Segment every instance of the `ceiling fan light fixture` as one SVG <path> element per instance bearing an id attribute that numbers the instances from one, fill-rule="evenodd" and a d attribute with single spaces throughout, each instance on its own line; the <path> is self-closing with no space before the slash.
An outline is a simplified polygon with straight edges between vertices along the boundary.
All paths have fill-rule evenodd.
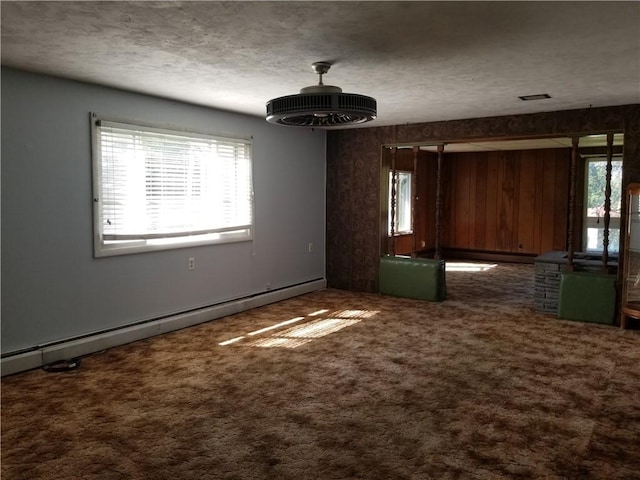
<path id="1" fill-rule="evenodd" d="M 322 76 L 327 73 L 332 64 L 326 62 L 317 62 L 312 65 L 314 70 L 319 76 L 319 84 L 302 88 L 299 94 L 284 96 L 270 100 L 266 105 L 267 114 L 266 121 L 278 125 L 302 127 L 325 128 L 339 127 L 362 124 L 375 119 L 377 115 L 377 104 L 374 98 L 358 94 L 344 93 L 340 87 L 323 84 Z"/>

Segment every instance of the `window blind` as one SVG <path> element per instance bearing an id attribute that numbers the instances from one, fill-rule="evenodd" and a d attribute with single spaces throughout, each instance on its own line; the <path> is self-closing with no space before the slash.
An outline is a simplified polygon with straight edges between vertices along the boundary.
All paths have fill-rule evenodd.
<path id="1" fill-rule="evenodd" d="M 251 142 L 246 139 L 233 139 L 171 131 L 105 121 L 97 123 L 97 140 L 99 155 L 100 194 L 98 198 L 103 241 L 124 241 L 206 235 L 233 232 L 240 237 L 251 237 L 252 215 Z"/>

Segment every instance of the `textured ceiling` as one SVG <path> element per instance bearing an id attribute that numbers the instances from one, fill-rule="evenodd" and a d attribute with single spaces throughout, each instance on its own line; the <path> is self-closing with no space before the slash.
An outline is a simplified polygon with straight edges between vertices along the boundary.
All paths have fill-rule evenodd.
<path id="1" fill-rule="evenodd" d="M 2 65 L 126 89 L 263 117 L 268 99 L 298 92 L 301 87 L 318 83 L 310 66 L 313 61 L 334 61 L 334 65 L 323 81 L 343 88 L 344 92 L 368 95 L 378 99 L 379 118 L 366 126 L 386 125 L 640 103 L 640 2 L 291 2 L 2 2 Z M 517 96 L 547 92 L 553 98 L 523 103 Z"/>

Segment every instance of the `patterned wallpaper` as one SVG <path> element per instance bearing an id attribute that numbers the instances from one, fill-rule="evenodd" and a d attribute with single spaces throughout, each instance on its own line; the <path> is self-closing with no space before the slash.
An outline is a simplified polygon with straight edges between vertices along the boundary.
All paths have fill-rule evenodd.
<path id="1" fill-rule="evenodd" d="M 396 143 L 441 142 L 467 140 L 513 139 L 526 137 L 600 133 L 608 131 L 624 131 L 624 157 L 623 184 L 640 180 L 640 105 L 622 106 L 473 119 L 330 131 L 328 135 L 327 160 L 327 278 L 330 287 L 349 290 L 371 292 L 377 292 L 378 261 L 380 254 L 380 158 L 383 145 Z"/>

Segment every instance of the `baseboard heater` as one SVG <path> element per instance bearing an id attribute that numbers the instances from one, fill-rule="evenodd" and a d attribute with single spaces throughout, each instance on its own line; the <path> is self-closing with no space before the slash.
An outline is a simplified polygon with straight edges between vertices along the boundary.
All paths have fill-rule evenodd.
<path id="1" fill-rule="evenodd" d="M 3 376 L 40 367 L 56 361 L 79 357 L 121 345 L 192 326 L 252 309 L 326 288 L 326 279 L 322 278 L 241 298 L 157 319 L 150 320 L 129 326 L 96 333 L 36 347 L 30 350 L 8 355 L 1 360 L 1 372 Z"/>

